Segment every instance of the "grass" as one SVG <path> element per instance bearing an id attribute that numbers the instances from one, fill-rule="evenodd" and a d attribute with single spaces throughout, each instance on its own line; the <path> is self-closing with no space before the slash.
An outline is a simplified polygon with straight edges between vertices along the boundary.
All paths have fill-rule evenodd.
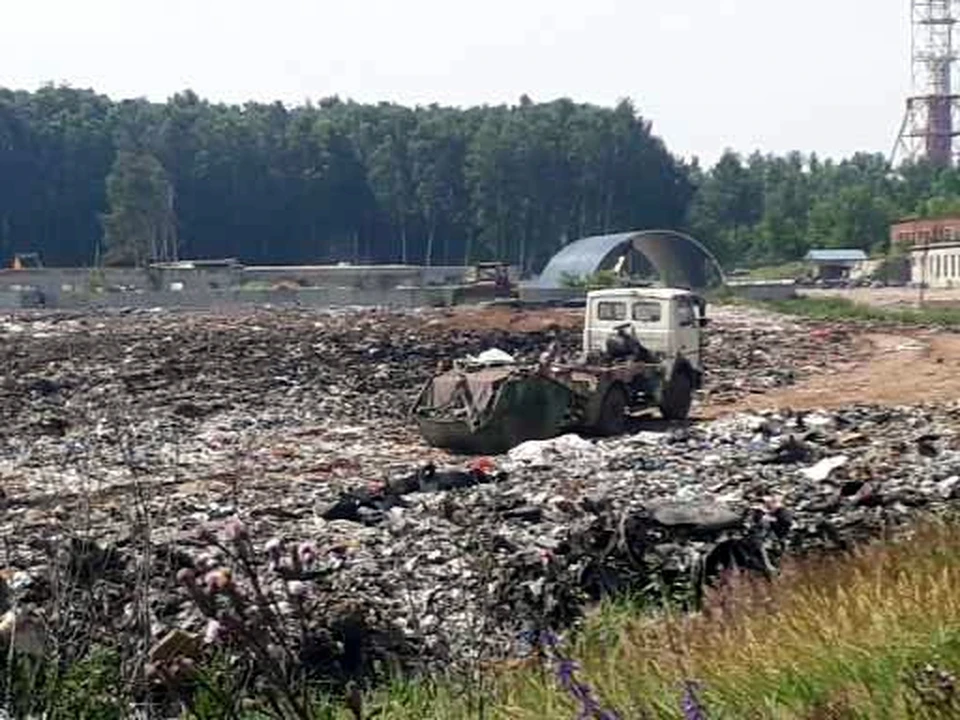
<path id="1" fill-rule="evenodd" d="M 856 321 L 890 323 L 895 324 L 952 327 L 960 326 L 960 307 L 886 308 L 857 303 L 846 298 L 836 297 L 799 297 L 795 299 L 758 303 L 763 307 L 786 314 L 806 317 L 819 320 L 834 321 Z"/>
<path id="2" fill-rule="evenodd" d="M 592 684 L 600 698 L 626 718 L 684 718 L 679 699 L 686 680 L 697 680 L 709 718 L 795 719 L 960 717 L 960 688 L 953 690 L 953 676 L 960 666 L 960 525 L 929 525 L 904 540 L 867 546 L 844 558 L 827 558 L 790 565 L 774 584 L 734 576 L 712 593 L 702 614 L 684 615 L 663 611 L 655 615 L 626 603 L 608 605 L 592 617 L 568 649 L 582 667 L 581 678 Z M 574 703 L 559 689 L 551 673 L 537 667 L 504 670 L 491 680 L 485 717 L 524 720 L 577 717 Z M 368 699 L 368 707 L 380 709 L 379 718 L 479 718 L 476 705 L 467 702 L 464 691 L 440 682 L 417 685 L 401 684 Z"/>

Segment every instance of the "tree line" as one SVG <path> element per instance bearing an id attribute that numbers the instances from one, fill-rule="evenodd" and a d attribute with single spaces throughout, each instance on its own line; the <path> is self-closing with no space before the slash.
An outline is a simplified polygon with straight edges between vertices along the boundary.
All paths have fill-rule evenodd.
<path id="1" fill-rule="evenodd" d="M 276 104 L 223 105 L 206 102 L 188 90 L 161 104 L 138 100 L 115 102 L 91 91 L 49 86 L 34 92 L 0 91 L 0 259 L 17 252 L 38 251 L 47 265 L 87 265 L 97 261 L 140 263 L 176 248 L 181 258 L 237 257 L 248 262 L 296 263 L 349 261 L 448 264 L 484 259 L 505 259 L 529 269 L 538 268 L 568 239 L 631 227 L 676 227 L 683 223 L 693 190 L 686 166 L 671 155 L 628 101 L 609 109 L 563 100 L 461 110 L 436 106 L 411 108 L 390 104 L 365 105 L 333 98 L 294 108 Z"/>
<path id="2" fill-rule="evenodd" d="M 157 258 L 236 258 L 252 263 L 393 262 L 455 264 L 486 259 L 504 259 L 535 273 L 567 241 L 593 234 L 655 227 L 687 230 L 704 242 L 728 267 L 795 260 L 812 247 L 858 247 L 879 253 L 886 249 L 889 222 L 900 216 L 960 210 L 960 173 L 917 164 L 893 170 L 881 155 L 860 155 L 838 162 L 794 153 L 783 157 L 755 154 L 746 158 L 728 150 L 711 169 L 675 157 L 629 101 L 610 108 L 561 100 L 538 104 L 523 96 L 517 104 L 463 109 L 358 103 L 332 98 L 292 108 L 277 104 L 216 105 L 187 90 L 160 104 L 141 100 L 114 101 L 93 91 L 49 86 L 33 92 L 0 90 L 0 261 L 6 266 L 15 252 L 39 252 L 46 265 L 141 264 Z"/>
<path id="3" fill-rule="evenodd" d="M 689 178 L 696 189 L 688 213 L 688 228 L 708 245 L 727 267 L 735 265 L 753 266 L 782 263 L 801 259 L 810 248 L 858 248 L 876 256 L 888 253 L 890 224 L 902 219 L 960 214 L 960 169 L 938 169 L 924 162 L 906 163 L 893 169 L 884 155 L 860 153 L 838 162 L 796 152 L 780 157 L 755 153 L 747 158 L 727 150 L 713 167 L 705 171 L 693 164 Z"/>

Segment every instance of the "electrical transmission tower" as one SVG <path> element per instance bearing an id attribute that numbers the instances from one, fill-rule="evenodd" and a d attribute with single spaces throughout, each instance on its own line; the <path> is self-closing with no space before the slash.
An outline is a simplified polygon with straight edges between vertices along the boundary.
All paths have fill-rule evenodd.
<path id="1" fill-rule="evenodd" d="M 935 166 L 944 167 L 952 165 L 954 161 L 953 139 L 958 135 L 960 96 L 953 94 L 953 76 L 958 57 L 954 45 L 954 30 L 960 15 L 960 0 L 911 0 L 912 48 L 912 95 L 907 99 L 905 115 L 892 156 L 893 162 L 925 159 Z"/>

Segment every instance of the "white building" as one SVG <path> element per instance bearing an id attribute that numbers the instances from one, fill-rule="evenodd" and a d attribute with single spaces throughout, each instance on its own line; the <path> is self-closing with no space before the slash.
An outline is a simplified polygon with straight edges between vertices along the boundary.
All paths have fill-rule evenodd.
<path id="1" fill-rule="evenodd" d="M 911 282 L 915 284 L 925 283 L 928 288 L 947 288 L 960 287 L 960 242 L 940 243 L 923 246 L 915 247 L 910 251 L 911 265 Z"/>

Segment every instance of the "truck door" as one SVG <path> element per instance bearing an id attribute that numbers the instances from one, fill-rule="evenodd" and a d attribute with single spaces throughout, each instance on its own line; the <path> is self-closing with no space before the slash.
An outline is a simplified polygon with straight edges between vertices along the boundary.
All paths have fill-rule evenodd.
<path id="1" fill-rule="evenodd" d="M 679 297 L 675 303 L 676 321 L 676 343 L 678 355 L 684 356 L 696 371 L 701 369 L 700 325 L 697 312 L 691 297 Z"/>

